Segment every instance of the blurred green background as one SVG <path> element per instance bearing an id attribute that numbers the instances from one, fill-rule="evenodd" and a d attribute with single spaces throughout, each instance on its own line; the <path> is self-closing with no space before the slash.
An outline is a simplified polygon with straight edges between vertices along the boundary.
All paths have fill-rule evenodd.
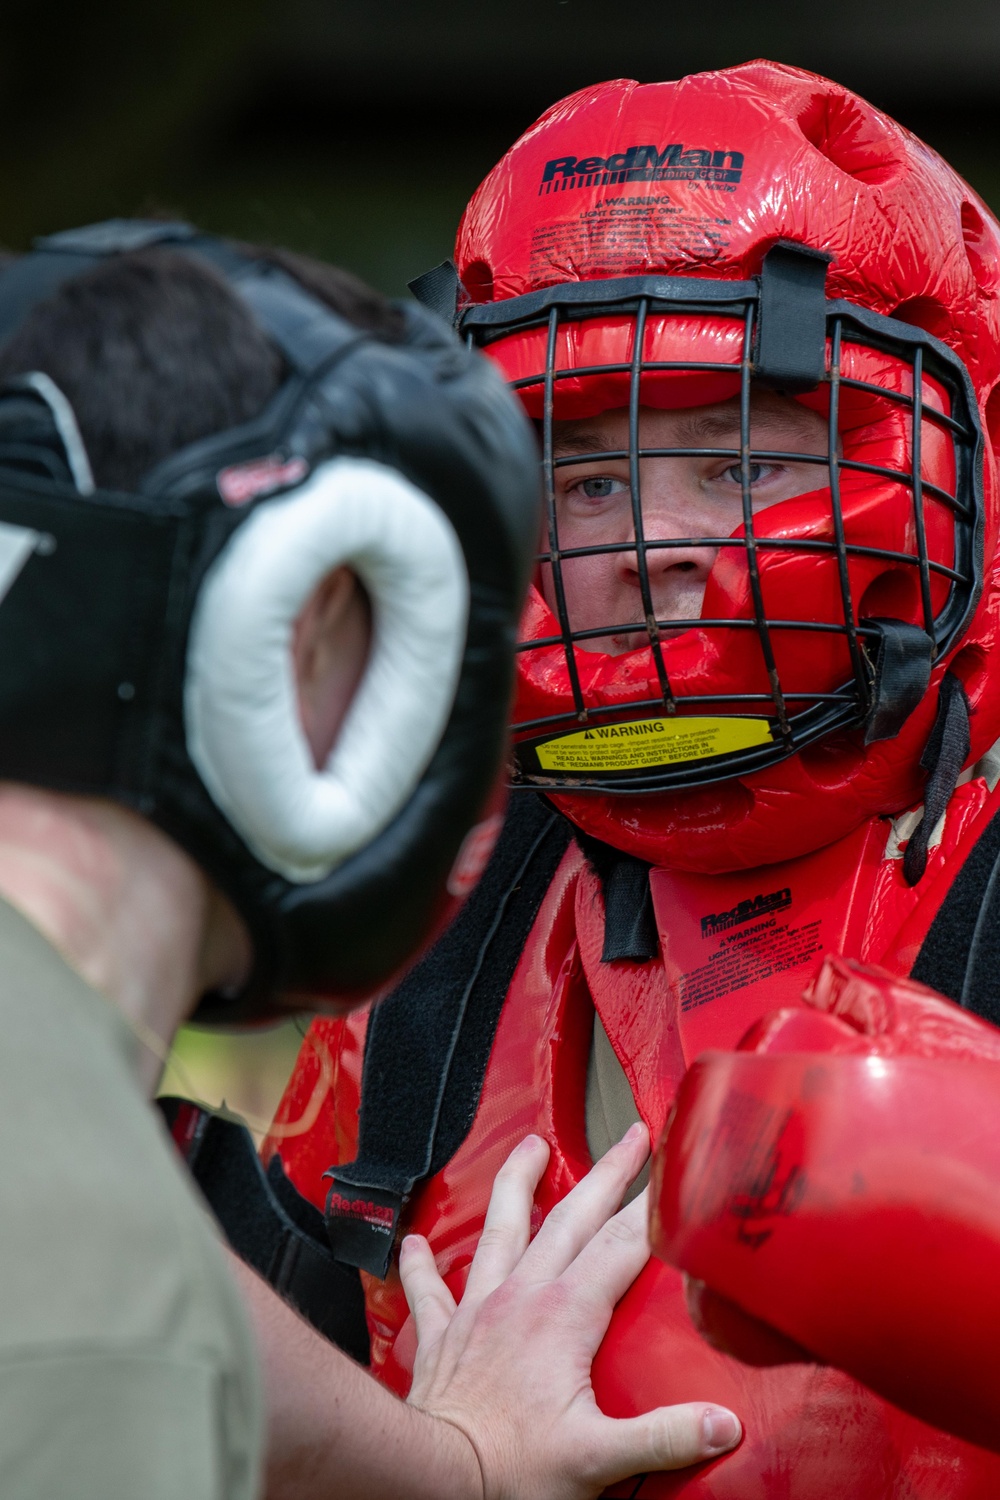
<path id="1" fill-rule="evenodd" d="M 865 94 L 942 151 L 993 206 L 1000 207 L 1000 9 L 995 0 L 847 0 L 806 6 L 799 0 L 717 0 L 710 6 L 650 0 L 145 0 L 4 0 L 0 87 L 0 246 L 26 248 L 34 235 L 108 216 L 165 208 L 227 235 L 284 244 L 337 261 L 396 295 L 410 278 L 447 256 L 465 200 L 505 147 L 555 98 L 605 77 L 628 76 L 650 81 L 765 56 L 827 74 Z M 186 1031 L 164 1085 L 228 1104 L 260 1121 L 268 1117 L 295 1055 L 299 1033 L 289 1027 L 240 1039 Z"/>

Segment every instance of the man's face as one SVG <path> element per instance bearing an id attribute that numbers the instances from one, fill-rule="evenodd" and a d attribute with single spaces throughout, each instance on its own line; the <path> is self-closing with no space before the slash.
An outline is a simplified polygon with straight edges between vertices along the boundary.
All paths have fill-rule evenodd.
<path id="1" fill-rule="evenodd" d="M 587 454 L 628 450 L 628 411 L 614 408 L 595 417 L 553 423 L 553 455 L 555 459 L 580 456 L 581 462 L 555 468 L 555 495 L 560 552 L 634 540 L 628 459 L 587 459 Z M 641 458 L 639 467 L 644 535 L 647 540 L 728 537 L 743 521 L 740 460 L 724 453 L 704 456 Z M 569 624 L 574 631 L 644 622 L 636 551 L 629 550 L 565 559 L 562 566 Z M 639 448 L 740 449 L 739 402 L 735 400 L 682 410 L 639 409 Z M 689 620 L 700 616 L 706 582 L 718 549 L 708 544 L 646 550 L 652 604 L 658 620 Z M 826 419 L 789 398 L 758 391 L 751 400 L 751 448 L 779 453 L 825 455 L 828 441 Z M 753 460 L 749 472 L 754 512 L 828 484 L 827 466 L 791 459 Z M 621 632 L 581 640 L 581 649 L 619 655 L 643 644 L 645 632 Z M 548 604 L 555 608 L 552 568 L 545 566 L 541 583 Z M 684 627 L 661 632 L 664 637 L 679 634 Z"/>

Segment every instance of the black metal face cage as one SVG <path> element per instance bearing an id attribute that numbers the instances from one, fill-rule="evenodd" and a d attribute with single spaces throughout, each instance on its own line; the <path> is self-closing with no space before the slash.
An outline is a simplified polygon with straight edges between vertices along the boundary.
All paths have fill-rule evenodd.
<path id="1" fill-rule="evenodd" d="M 971 381 L 960 357 L 931 335 L 907 323 L 824 297 L 828 256 L 782 242 L 766 255 L 761 276 L 746 282 L 650 276 L 562 284 L 493 304 L 460 306 L 454 321 L 469 342 L 484 347 L 523 329 L 547 328 L 546 368 L 513 382 L 514 388 L 543 390 L 542 457 L 549 543 L 537 560 L 550 565 L 559 635 L 519 643 L 521 652 L 562 645 L 574 705 L 567 712 L 513 723 L 517 764 L 514 782 L 544 788 L 631 794 L 705 784 L 771 766 L 839 729 L 864 726 L 866 743 L 893 736 L 926 691 L 932 663 L 959 640 L 977 603 L 981 580 L 982 520 L 981 426 Z M 755 630 L 767 673 L 769 692 L 676 697 L 664 661 L 660 634 L 692 623 L 655 617 L 646 558 L 652 548 L 693 546 L 744 548 L 754 612 L 753 620 L 699 619 L 700 630 Z M 553 771 L 537 752 L 573 731 L 673 715 L 682 711 L 767 718 L 766 742 L 667 765 Z M 639 460 L 645 457 L 730 456 L 741 468 L 743 536 L 648 540 L 644 537 Z M 739 374 L 740 449 L 640 448 L 639 415 L 642 377 L 657 370 Z M 634 539 L 561 550 L 555 499 L 555 469 L 596 460 L 628 460 Z M 792 459 L 828 468 L 834 539 L 789 541 L 755 536 L 749 477 L 752 463 Z M 629 376 L 629 449 L 554 459 L 552 424 L 557 381 L 616 373 Z M 837 554 L 843 624 L 771 618 L 764 611 L 758 558 L 762 549 Z M 645 624 L 610 623 L 586 630 L 571 629 L 562 569 L 567 557 L 626 551 L 635 554 Z M 916 548 L 913 554 L 853 545 L 845 539 L 839 476 L 847 469 L 897 481 L 911 491 Z M 789 394 L 829 386 L 828 451 L 821 455 L 785 454 L 750 447 L 750 396 L 753 382 Z M 589 638 L 627 633 L 647 637 L 657 680 L 657 694 L 610 707 L 586 703 L 573 644 Z M 911 424 L 911 465 L 905 472 L 842 458 L 837 440 L 841 389 L 860 389 L 907 410 Z M 733 318 L 743 327 L 739 363 L 651 361 L 643 359 L 647 319 L 664 311 Z M 852 677 L 833 692 L 795 693 L 792 711 L 775 662 L 772 633 L 791 630 L 835 633 L 847 638 Z M 922 629 L 899 621 L 860 619 L 852 595 L 848 558 L 854 553 L 917 569 L 922 603 Z M 569 321 L 632 314 L 636 319 L 630 362 L 560 369 L 555 361 L 560 329 Z M 842 344 L 857 343 L 906 361 L 912 374 L 912 397 L 840 374 Z M 954 446 L 956 482 L 954 495 L 921 477 L 921 438 L 924 419 L 947 431 Z M 954 566 L 946 566 L 927 555 L 924 508 L 928 493 L 952 510 L 955 530 Z M 951 399 L 950 416 L 922 403 L 923 373 L 935 377 Z M 930 577 L 937 574 L 950 582 L 946 603 L 934 614 Z"/>

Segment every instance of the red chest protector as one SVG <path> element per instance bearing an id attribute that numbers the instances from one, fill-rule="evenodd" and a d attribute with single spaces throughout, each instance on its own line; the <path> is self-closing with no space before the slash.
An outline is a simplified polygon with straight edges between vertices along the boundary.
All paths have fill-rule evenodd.
<path id="1" fill-rule="evenodd" d="M 840 843 L 786 864 L 714 878 L 653 871 L 650 877 L 663 961 L 601 964 L 605 912 L 599 881 L 576 847 L 570 846 L 546 895 L 508 990 L 473 1126 L 453 1159 L 416 1194 L 406 1209 L 405 1227 L 427 1235 L 451 1290 L 459 1294 L 481 1228 L 493 1177 L 509 1151 L 528 1130 L 545 1135 L 553 1152 L 536 1200 L 540 1218 L 584 1175 L 590 1165 L 585 1133 L 585 1089 L 595 1007 L 621 1063 L 640 1111 L 654 1136 L 660 1131 L 685 1067 L 706 1047 L 730 1048 L 761 1014 L 794 1002 L 822 952 L 839 951 L 907 975 L 953 879 L 1000 803 L 981 776 L 956 789 L 922 881 L 912 890 L 903 880 L 898 845 L 911 829 L 906 820 L 871 819 Z M 695 1469 L 634 1480 L 607 1493 L 618 1496 L 684 1496 L 686 1500 L 816 1500 L 849 1495 L 855 1500 L 992 1499 L 1000 1490 L 1000 1459 L 906 1416 L 836 1370 L 808 1364 L 752 1369 L 712 1350 L 696 1333 L 686 1312 L 679 1273 L 651 1261 L 619 1305 L 592 1371 L 597 1400 L 610 1415 L 631 1415 L 661 1404 L 704 1398 L 730 1406 L 741 1416 L 747 1437 L 735 1453 Z M 366 1018 L 314 1022 L 278 1116 L 281 1157 L 298 1190 L 321 1208 L 328 1190 L 322 1173 L 354 1156 Z M 415 1341 L 395 1267 L 384 1282 L 365 1277 L 373 1370 L 395 1390 L 406 1392 Z"/>

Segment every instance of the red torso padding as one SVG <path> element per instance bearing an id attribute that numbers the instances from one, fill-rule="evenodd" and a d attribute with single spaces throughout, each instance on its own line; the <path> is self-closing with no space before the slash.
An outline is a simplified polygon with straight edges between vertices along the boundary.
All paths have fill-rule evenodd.
<path id="1" fill-rule="evenodd" d="M 796 861 L 724 877 L 683 876 L 658 870 L 651 876 L 664 962 L 600 964 L 604 909 L 598 881 L 574 846 L 566 855 L 549 890 L 511 983 L 471 1134 L 447 1167 L 418 1193 L 406 1211 L 406 1226 L 428 1236 L 446 1281 L 459 1294 L 484 1218 L 493 1176 L 514 1144 L 529 1130 L 546 1136 L 553 1152 L 536 1200 L 539 1219 L 588 1171 L 584 1093 L 595 1006 L 629 1080 L 641 1113 L 655 1136 L 662 1127 L 684 1071 L 705 1047 L 732 1048 L 751 1022 L 780 1005 L 794 1004 L 821 951 L 844 951 L 905 975 L 958 868 L 1000 802 L 980 778 L 958 787 L 919 888 L 904 885 L 899 857 L 886 857 L 890 820 L 875 818 L 840 843 Z M 754 1369 L 708 1347 L 689 1321 L 678 1271 L 651 1261 L 618 1306 L 592 1372 L 598 1402 L 611 1415 L 635 1414 L 659 1404 L 696 1399 L 719 1401 L 740 1413 L 746 1436 L 737 1452 L 695 1469 L 630 1481 L 608 1494 L 705 1500 L 937 1500 L 992 1500 L 1000 1491 L 1000 1459 L 900 1412 L 837 1370 L 805 1363 Z M 273 1141 L 298 1189 L 322 1207 L 325 1168 L 353 1157 L 365 1026 L 363 1017 L 343 1022 L 315 1021 L 283 1103 Z M 407 1390 L 415 1340 L 395 1269 L 384 1283 L 365 1278 L 374 1370 L 398 1392 Z"/>

